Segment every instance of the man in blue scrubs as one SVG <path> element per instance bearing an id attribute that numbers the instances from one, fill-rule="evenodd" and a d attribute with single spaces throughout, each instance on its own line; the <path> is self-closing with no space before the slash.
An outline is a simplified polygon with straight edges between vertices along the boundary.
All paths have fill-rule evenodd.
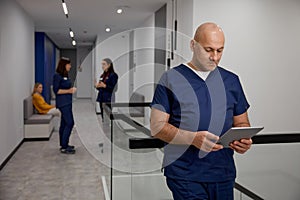
<path id="1" fill-rule="evenodd" d="M 245 127 L 250 126 L 247 113 L 249 106 L 237 75 L 219 66 L 218 65 L 223 53 L 225 40 L 223 31 L 219 26 L 213 23 L 204 23 L 198 27 L 193 38 L 190 43 L 190 47 L 193 52 L 192 60 L 188 63 L 182 64 L 169 70 L 163 74 L 156 88 L 151 107 L 151 132 L 153 136 L 167 142 L 164 151 L 164 173 L 166 177 L 167 185 L 172 192 L 174 200 L 214 199 L 233 200 L 233 189 L 236 176 L 236 171 L 233 156 L 234 151 L 241 153 L 245 153 L 251 146 L 252 140 L 247 138 L 236 141 L 230 144 L 230 148 L 223 148 L 223 146 L 216 143 L 220 136 L 232 127 Z"/>

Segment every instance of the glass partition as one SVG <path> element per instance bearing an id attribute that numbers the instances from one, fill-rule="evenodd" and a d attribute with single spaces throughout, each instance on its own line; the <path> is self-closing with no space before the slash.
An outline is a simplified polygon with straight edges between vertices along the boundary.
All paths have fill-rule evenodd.
<path id="1" fill-rule="evenodd" d="M 164 178 L 161 171 L 163 153 L 159 148 L 136 149 L 129 149 L 129 138 L 136 137 L 146 137 L 145 133 L 137 130 L 120 120 L 115 119 L 113 122 L 113 149 L 112 154 L 113 160 L 112 179 L 113 183 L 112 198 L 114 200 L 135 200 L 171 199 L 169 192 L 165 185 Z"/>
<path id="2" fill-rule="evenodd" d="M 294 143 L 282 144 L 254 144 L 250 150 L 250 151 L 243 155 L 239 154 L 235 154 L 236 165 L 238 172 L 236 182 L 244 186 L 258 194 L 265 199 L 278 200 L 284 199 L 287 200 L 292 200 L 299 199 L 300 195 L 300 160 L 297 155 L 300 149 L 300 143 Z"/>
<path id="3" fill-rule="evenodd" d="M 114 108 L 113 113 L 108 121 L 104 120 L 104 125 L 108 123 L 111 135 L 111 176 L 109 180 L 111 184 L 110 196 L 112 200 L 165 200 L 172 199 L 172 195 L 166 185 L 164 176 L 161 170 L 163 154 L 162 144 L 160 140 L 155 146 L 156 141 L 150 137 L 150 133 L 148 121 L 150 119 L 144 120 L 149 116 L 143 117 L 135 115 L 130 115 L 128 108 Z M 237 176 L 234 194 L 234 199 L 238 200 L 245 199 L 254 199 L 291 200 L 298 199 L 300 195 L 300 159 L 297 158 L 297 153 L 300 149 L 300 143 L 277 143 L 275 144 L 253 144 L 251 150 L 242 155 L 235 152 L 235 156 L 237 171 Z M 135 138 L 134 142 L 139 142 L 138 147 L 133 147 L 129 148 L 129 139 Z M 153 142 L 148 141 L 153 140 Z"/>
<path id="4" fill-rule="evenodd" d="M 164 177 L 161 170 L 163 154 L 162 150 L 157 148 L 133 149 L 129 149 L 129 138 L 144 138 L 150 136 L 149 125 L 149 120 L 147 116 L 149 116 L 149 107 L 142 107 L 143 111 L 141 116 L 138 112 L 142 109 L 134 106 L 134 109 L 122 106 L 122 107 L 113 107 L 111 118 L 112 118 L 110 127 L 112 147 L 111 152 L 112 159 L 111 172 L 111 188 L 112 186 L 111 195 L 111 200 L 137 200 L 144 199 L 142 200 L 165 199 L 172 199 L 171 195 L 165 184 Z"/>

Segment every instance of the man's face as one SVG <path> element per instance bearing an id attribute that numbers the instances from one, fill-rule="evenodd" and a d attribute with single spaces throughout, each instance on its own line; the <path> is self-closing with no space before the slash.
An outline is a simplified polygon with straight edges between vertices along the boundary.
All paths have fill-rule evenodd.
<path id="1" fill-rule="evenodd" d="M 199 42 L 195 40 L 191 40 L 191 47 L 194 53 L 193 58 L 194 64 L 198 67 L 200 71 L 213 71 L 218 65 L 221 59 L 224 47 L 224 39 L 223 35 L 217 35 L 212 34 L 211 36 L 204 37 L 204 39 L 203 40 Z"/>

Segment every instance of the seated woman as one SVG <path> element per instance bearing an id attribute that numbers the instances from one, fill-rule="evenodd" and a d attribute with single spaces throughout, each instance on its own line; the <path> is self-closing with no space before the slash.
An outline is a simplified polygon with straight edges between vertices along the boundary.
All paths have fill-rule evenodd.
<path id="1" fill-rule="evenodd" d="M 33 92 L 32 95 L 32 101 L 35 108 L 38 112 L 40 114 L 50 114 L 56 116 L 60 116 L 61 114 L 59 110 L 53 105 L 50 105 L 46 102 L 41 94 L 43 89 L 43 87 L 41 83 L 36 83 L 34 86 Z"/>

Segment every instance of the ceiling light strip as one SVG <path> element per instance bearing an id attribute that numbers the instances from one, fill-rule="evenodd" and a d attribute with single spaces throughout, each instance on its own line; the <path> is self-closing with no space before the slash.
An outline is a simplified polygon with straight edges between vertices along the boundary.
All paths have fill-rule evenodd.
<path id="1" fill-rule="evenodd" d="M 67 18 L 68 18 L 68 11 L 66 3 L 65 4 L 64 0 L 62 0 L 62 4 L 63 10 Z"/>

